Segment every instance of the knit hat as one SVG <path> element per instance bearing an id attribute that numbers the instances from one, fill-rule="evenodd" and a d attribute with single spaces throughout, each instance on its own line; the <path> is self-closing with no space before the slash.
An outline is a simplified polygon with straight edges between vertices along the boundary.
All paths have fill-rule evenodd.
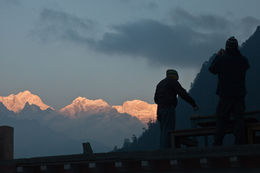
<path id="1" fill-rule="evenodd" d="M 166 72 L 166 76 L 170 78 L 173 78 L 177 80 L 179 79 L 178 72 L 176 70 L 172 69 L 168 69 Z"/>
<path id="2" fill-rule="evenodd" d="M 238 49 L 238 43 L 237 39 L 233 36 L 229 38 L 226 42 L 226 49 Z"/>

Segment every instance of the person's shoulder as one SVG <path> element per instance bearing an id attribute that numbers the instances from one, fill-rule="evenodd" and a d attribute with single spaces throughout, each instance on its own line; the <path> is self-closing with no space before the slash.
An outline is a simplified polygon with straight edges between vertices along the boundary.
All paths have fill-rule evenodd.
<path id="1" fill-rule="evenodd" d="M 165 78 L 160 81 L 163 82 L 164 82 L 168 80 L 168 78 Z"/>
<path id="2" fill-rule="evenodd" d="M 242 56 L 243 60 L 243 63 L 246 69 L 249 69 L 250 67 L 250 63 L 247 57 L 246 56 Z"/>
<path id="3" fill-rule="evenodd" d="M 245 56 L 241 54 L 241 58 L 246 61 L 248 61 L 248 58 Z"/>
<path id="4" fill-rule="evenodd" d="M 177 87 L 181 85 L 180 84 L 178 80 L 174 79 L 170 79 L 172 78 L 168 79 L 168 81 L 173 87 Z"/>
<path id="5" fill-rule="evenodd" d="M 157 85 L 159 85 L 166 82 L 167 78 L 165 78 L 161 80 Z"/>
<path id="6" fill-rule="evenodd" d="M 239 58 L 244 62 L 248 62 L 248 58 L 245 56 L 241 54 L 240 54 Z"/>
<path id="7" fill-rule="evenodd" d="M 228 56 L 226 52 L 221 55 L 217 55 L 215 56 L 214 65 L 221 65 L 223 62 L 223 60 L 226 60 Z"/>
<path id="8" fill-rule="evenodd" d="M 172 84 L 174 84 L 179 81 L 176 80 L 171 78 L 166 77 L 166 78 L 162 80 L 162 82 L 166 82 Z"/>
<path id="9" fill-rule="evenodd" d="M 218 61 L 222 61 L 222 60 L 227 58 L 229 55 L 226 51 L 224 52 L 222 52 L 224 53 L 220 55 L 216 55 L 217 62 Z"/>

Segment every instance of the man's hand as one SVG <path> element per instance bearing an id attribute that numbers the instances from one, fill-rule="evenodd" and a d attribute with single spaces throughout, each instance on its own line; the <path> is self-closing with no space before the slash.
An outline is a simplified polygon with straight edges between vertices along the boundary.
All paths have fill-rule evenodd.
<path id="1" fill-rule="evenodd" d="M 198 111 L 199 109 L 199 107 L 198 106 L 194 106 L 193 109 L 194 111 Z"/>
<path id="2" fill-rule="evenodd" d="M 222 56 L 225 52 L 225 50 L 221 48 L 217 54 L 218 56 Z"/>

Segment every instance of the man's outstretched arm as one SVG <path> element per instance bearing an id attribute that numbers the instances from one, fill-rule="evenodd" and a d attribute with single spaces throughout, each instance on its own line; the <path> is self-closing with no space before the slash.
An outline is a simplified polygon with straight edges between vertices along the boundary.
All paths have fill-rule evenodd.
<path id="1" fill-rule="evenodd" d="M 191 104 L 194 109 L 194 110 L 198 110 L 199 108 L 192 97 L 188 94 L 186 90 L 182 87 L 178 81 L 176 83 L 176 90 L 178 95 L 183 99 L 190 104 Z"/>

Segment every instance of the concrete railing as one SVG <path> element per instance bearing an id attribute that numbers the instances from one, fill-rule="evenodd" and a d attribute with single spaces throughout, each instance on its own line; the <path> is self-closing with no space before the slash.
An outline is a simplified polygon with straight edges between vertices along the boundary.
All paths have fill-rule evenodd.
<path id="1" fill-rule="evenodd" d="M 80 154 L 82 155 L 75 155 L 59 156 L 25 159 L 17 159 L 12 162 L 15 164 L 14 170 L 18 173 L 86 173 L 165 173 L 167 172 L 186 173 L 190 172 L 203 173 L 221 172 L 226 173 L 260 173 L 260 145 L 244 145 L 242 146 L 233 146 L 204 148 L 190 148 L 170 150 L 162 150 L 142 152 L 104 153 L 94 153 L 90 155 Z"/>

